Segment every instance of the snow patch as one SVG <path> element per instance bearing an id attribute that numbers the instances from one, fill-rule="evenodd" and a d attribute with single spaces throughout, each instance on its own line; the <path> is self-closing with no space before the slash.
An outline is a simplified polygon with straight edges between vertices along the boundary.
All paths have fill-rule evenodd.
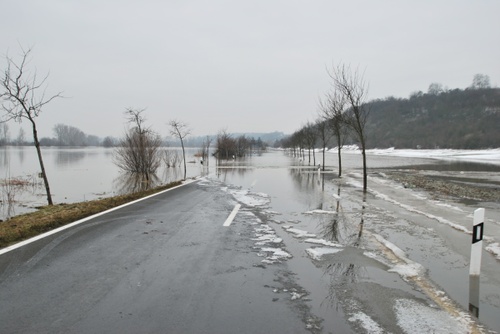
<path id="1" fill-rule="evenodd" d="M 463 333 L 469 333 L 467 324 L 468 320 L 465 318 L 456 318 L 444 311 L 421 304 L 413 300 L 407 299 L 400 299 L 395 301 L 395 303 L 393 307 L 396 315 L 398 325 L 402 328 L 405 333 L 435 333 L 439 330 L 439 333 L 448 333 L 452 334 Z"/>
<path id="2" fill-rule="evenodd" d="M 323 255 L 334 254 L 339 252 L 343 250 L 342 248 L 319 247 L 318 247 L 314 248 L 312 248 L 306 249 L 306 253 L 314 260 L 315 260 L 319 261 Z"/>
<path id="3" fill-rule="evenodd" d="M 255 193 L 248 190 L 238 189 L 229 189 L 228 192 L 239 202 L 251 207 L 264 206 L 270 203 L 270 196 L 266 194 L 262 193 Z"/>
<path id="4" fill-rule="evenodd" d="M 335 211 L 329 211 L 317 209 L 315 210 L 311 210 L 304 213 L 307 214 L 337 214 L 337 212 Z"/>
<path id="5" fill-rule="evenodd" d="M 322 239 L 309 238 L 305 240 L 304 241 L 308 243 L 319 244 L 326 246 L 335 247 L 344 247 L 340 244 L 336 243 Z"/>
<path id="6" fill-rule="evenodd" d="M 293 256 L 280 248 L 276 248 L 266 247 L 261 249 L 262 252 L 267 253 L 271 253 L 271 255 L 269 255 L 263 260 L 261 262 L 269 264 L 273 264 L 292 257 Z M 266 254 L 259 253 L 258 255 L 261 256 L 266 256 Z"/>
<path id="7" fill-rule="evenodd" d="M 422 265 L 407 258 L 405 253 L 399 248 L 381 236 L 376 234 L 372 234 L 379 242 L 392 251 L 394 255 L 404 263 L 399 264 L 395 265 L 387 271 L 397 273 L 401 276 L 405 278 L 418 276 L 424 273 L 425 269 Z"/>
<path id="8" fill-rule="evenodd" d="M 306 231 L 294 228 L 293 229 L 290 225 L 286 225 L 281 227 L 288 232 L 294 234 L 296 238 L 313 238 L 317 236 L 314 234 L 309 233 Z"/>
<path id="9" fill-rule="evenodd" d="M 385 333 L 385 332 L 382 327 L 379 326 L 371 317 L 366 314 L 361 312 L 356 312 L 347 319 L 351 322 L 356 322 L 362 327 L 369 333 L 373 333 L 376 334 L 381 333 Z"/>
<path id="10" fill-rule="evenodd" d="M 500 260 L 500 243 L 496 242 L 498 243 L 493 243 L 484 248 L 495 256 L 497 260 Z"/>

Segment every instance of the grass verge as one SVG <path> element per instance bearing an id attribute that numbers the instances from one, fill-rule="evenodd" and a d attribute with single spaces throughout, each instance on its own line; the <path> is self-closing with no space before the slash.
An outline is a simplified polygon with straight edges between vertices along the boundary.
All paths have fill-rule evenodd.
<path id="1" fill-rule="evenodd" d="M 126 203 L 139 199 L 170 188 L 180 185 L 182 181 L 176 181 L 150 190 L 85 202 L 66 204 L 60 204 L 40 207 L 38 211 L 17 216 L 0 223 L 0 249 L 10 245 L 27 239 L 59 227 Z"/>

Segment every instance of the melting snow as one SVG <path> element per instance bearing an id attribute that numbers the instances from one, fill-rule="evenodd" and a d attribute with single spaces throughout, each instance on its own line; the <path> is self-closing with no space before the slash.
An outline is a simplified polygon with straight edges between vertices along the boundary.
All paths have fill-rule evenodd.
<path id="1" fill-rule="evenodd" d="M 315 248 L 312 248 L 306 249 L 306 253 L 313 259 L 319 261 L 323 255 L 332 254 L 338 253 L 339 252 L 343 250 L 342 248 L 319 247 Z"/>
<path id="2" fill-rule="evenodd" d="M 496 257 L 496 259 L 500 260 L 500 243 L 493 243 L 484 248 L 491 253 Z"/>
<path id="3" fill-rule="evenodd" d="M 398 299 L 394 305 L 394 310 L 396 314 L 398 325 L 402 328 L 405 333 L 451 333 L 455 334 L 462 333 L 468 333 L 467 319 L 463 318 L 455 318 L 444 311 L 421 304 L 413 300 L 407 299 Z"/>
<path id="4" fill-rule="evenodd" d="M 336 243 L 322 239 L 319 239 L 309 238 L 305 240 L 304 241 L 308 243 L 319 244 L 326 246 L 335 247 L 344 247 L 340 244 Z"/>
<path id="5" fill-rule="evenodd" d="M 296 238 L 313 238 L 317 236 L 314 234 L 309 233 L 306 231 L 294 228 L 293 228 L 289 225 L 287 225 L 282 227 L 284 230 L 295 235 Z"/>
<path id="6" fill-rule="evenodd" d="M 353 314 L 348 320 L 352 322 L 357 322 L 369 333 L 385 333 L 385 332 L 371 317 L 366 314 L 361 312 L 356 312 L 358 313 Z"/>
<path id="7" fill-rule="evenodd" d="M 336 211 L 332 211 L 322 210 L 317 209 L 315 210 L 311 210 L 304 213 L 307 214 L 337 214 L 337 212 Z"/>

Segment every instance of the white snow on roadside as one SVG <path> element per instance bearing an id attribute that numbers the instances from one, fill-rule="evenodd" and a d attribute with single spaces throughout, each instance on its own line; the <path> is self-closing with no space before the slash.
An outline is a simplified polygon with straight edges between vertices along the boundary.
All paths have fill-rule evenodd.
<path id="1" fill-rule="evenodd" d="M 347 319 L 351 322 L 356 322 L 369 333 L 377 334 L 381 333 L 385 333 L 385 332 L 382 327 L 378 326 L 380 325 L 374 321 L 371 317 L 366 314 L 362 312 L 356 312 Z"/>
<path id="2" fill-rule="evenodd" d="M 396 316 L 398 325 L 402 328 L 405 333 L 446 333 L 455 334 L 468 333 L 467 319 L 463 318 L 455 318 L 446 312 L 438 309 L 427 306 L 410 299 L 400 299 L 395 301 L 394 305 L 394 309 Z"/>
<path id="3" fill-rule="evenodd" d="M 311 210 L 304 213 L 306 214 L 337 214 L 337 212 L 335 211 L 330 211 L 315 209 L 317 210 Z"/>
<path id="4" fill-rule="evenodd" d="M 294 228 L 293 229 L 290 225 L 286 225 L 281 227 L 288 232 L 294 234 L 295 237 L 298 238 L 313 238 L 317 236 L 314 234 L 309 233 L 306 231 Z"/>
<path id="5" fill-rule="evenodd" d="M 396 156 L 401 157 L 428 158 L 451 161 L 455 160 L 477 162 L 500 165 L 500 148 L 492 149 L 475 150 L 443 149 L 402 149 L 388 148 L 386 149 L 370 149 L 366 151 L 367 154 L 376 155 Z M 362 152 L 357 145 L 343 146 L 343 152 L 359 154 Z M 328 151 L 337 153 L 337 148 L 333 148 Z"/>
<path id="6" fill-rule="evenodd" d="M 303 240 L 308 243 L 319 244 L 326 246 L 333 247 L 344 247 L 340 244 L 336 243 L 322 239 L 311 238 L 307 238 L 309 239 Z"/>
<path id="7" fill-rule="evenodd" d="M 387 271 L 397 273 L 404 278 L 413 277 L 423 274 L 425 272 L 425 268 L 422 265 L 407 258 L 406 254 L 399 248 L 381 236 L 377 234 L 372 234 L 379 242 L 392 251 L 394 255 L 404 263 L 399 264 L 395 265 Z"/>
<path id="8" fill-rule="evenodd" d="M 493 243 L 485 247 L 486 250 L 491 253 L 495 256 L 497 260 L 500 260 L 500 243 L 496 242 L 498 243 Z"/>
<path id="9" fill-rule="evenodd" d="M 342 248 L 321 247 L 315 247 L 317 248 L 312 248 L 306 249 L 306 253 L 314 260 L 315 260 L 319 261 L 323 255 L 334 254 L 339 252 L 343 250 Z"/>

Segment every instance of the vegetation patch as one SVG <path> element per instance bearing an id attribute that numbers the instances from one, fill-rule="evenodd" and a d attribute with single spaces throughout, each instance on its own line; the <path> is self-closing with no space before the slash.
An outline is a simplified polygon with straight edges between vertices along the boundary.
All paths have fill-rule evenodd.
<path id="1" fill-rule="evenodd" d="M 177 181 L 152 189 L 139 192 L 96 200 L 78 203 L 50 205 L 39 207 L 36 212 L 19 215 L 12 218 L 4 222 L 0 222 L 0 249 L 10 245 L 73 222 L 118 206 L 179 185 L 183 182 Z"/>

